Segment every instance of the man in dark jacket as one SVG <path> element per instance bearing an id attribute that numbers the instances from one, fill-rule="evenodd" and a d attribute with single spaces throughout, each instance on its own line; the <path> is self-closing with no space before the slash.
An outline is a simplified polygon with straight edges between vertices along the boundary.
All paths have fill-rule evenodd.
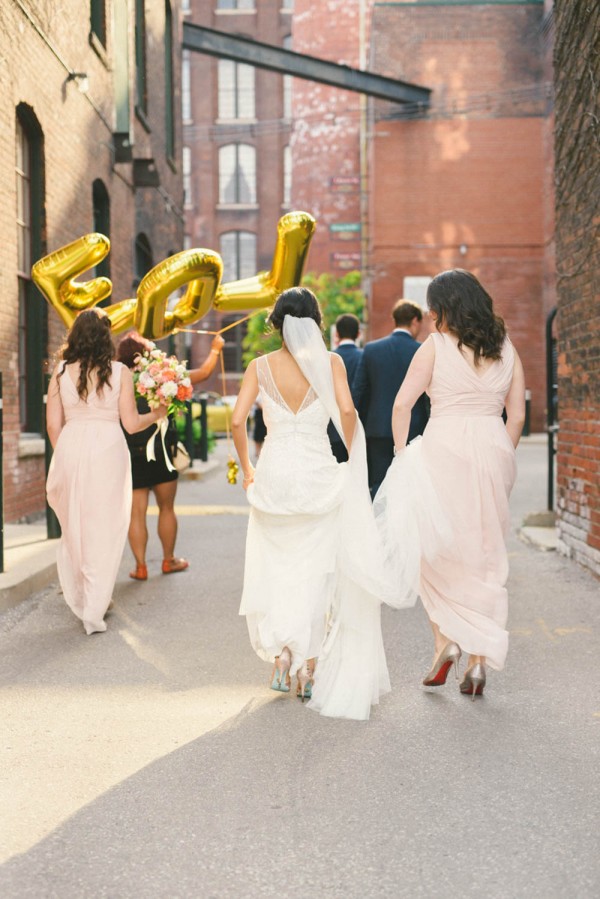
<path id="1" fill-rule="evenodd" d="M 338 316 L 335 325 L 338 339 L 338 343 L 335 352 L 341 356 L 346 367 L 348 383 L 351 387 L 363 351 L 356 344 L 359 335 L 360 323 L 356 315 L 348 313 Z M 342 440 L 331 423 L 328 432 L 333 453 L 339 463 L 347 461 L 348 455 Z"/>
<path id="2" fill-rule="evenodd" d="M 394 400 L 407 372 L 413 357 L 420 345 L 415 338 L 420 328 L 423 316 L 421 307 L 407 300 L 398 300 L 392 311 L 395 327 L 394 331 L 386 337 L 366 344 L 352 386 L 353 399 L 365 428 L 370 492 L 374 497 L 393 459 L 394 446 L 391 421 Z M 423 433 L 427 422 L 429 403 L 424 393 L 413 407 L 408 441 Z"/>

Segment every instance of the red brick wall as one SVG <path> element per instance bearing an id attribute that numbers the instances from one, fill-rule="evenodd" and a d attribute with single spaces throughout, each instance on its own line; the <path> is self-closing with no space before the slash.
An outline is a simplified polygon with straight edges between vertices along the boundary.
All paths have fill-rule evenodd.
<path id="1" fill-rule="evenodd" d="M 544 320 L 553 284 L 544 269 L 548 234 L 544 171 L 549 159 L 545 127 L 547 99 L 543 85 L 541 30 L 543 6 L 525 3 L 521 5 L 375 5 L 372 29 L 372 67 L 380 72 L 432 88 L 431 108 L 427 116 L 417 114 L 413 120 L 380 103 L 373 108 L 374 136 L 371 142 L 371 182 L 370 203 L 372 292 L 370 325 L 372 338 L 390 329 L 389 311 L 394 299 L 402 294 L 405 276 L 432 276 L 446 268 L 461 267 L 473 271 L 491 293 L 525 364 L 528 388 L 532 391 L 532 428 L 542 430 L 545 418 L 545 371 Z"/>
<path id="2" fill-rule="evenodd" d="M 557 465 L 558 525 L 562 549 L 596 573 L 600 573 L 600 261 L 598 198 L 600 194 L 599 140 L 598 119 L 600 112 L 597 88 L 600 78 L 600 60 L 596 38 L 600 31 L 600 7 L 596 4 L 572 5 L 561 1 L 555 7 L 555 77 L 556 99 L 555 160 L 556 184 L 556 247 L 558 282 L 559 388 L 559 424 Z"/>
<path id="3" fill-rule="evenodd" d="M 46 42 L 20 8 L 14 3 L 0 3 L 0 164 L 3 203 L 0 209 L 0 368 L 4 377 L 4 515 L 8 522 L 42 514 L 45 505 L 43 455 L 23 456 L 32 442 L 23 439 L 20 430 L 18 396 L 18 331 L 15 145 L 15 108 L 22 102 L 34 110 L 44 135 L 45 176 L 46 252 L 52 251 L 93 230 L 92 183 L 98 177 L 105 183 L 111 202 L 111 275 L 116 301 L 130 296 L 134 269 L 134 241 L 136 233 L 144 229 L 151 241 L 156 263 L 182 245 L 181 128 L 177 123 L 177 171 L 166 162 L 165 151 L 163 0 L 147 0 L 149 117 L 149 133 L 133 115 L 133 30 L 131 26 L 130 61 L 134 155 L 154 157 L 161 177 L 161 189 L 133 190 L 131 164 L 113 164 L 112 137 L 114 114 L 112 55 L 111 3 L 106 4 L 109 16 L 106 54 L 98 54 L 89 43 L 89 4 L 71 0 L 57 4 L 49 0 L 23 0 Z M 180 108 L 178 46 L 180 40 L 179 1 L 172 2 L 175 27 L 176 122 Z M 56 352 L 65 330 L 56 313 L 49 312 L 49 358 Z M 75 83 L 66 81 L 68 72 L 47 44 L 51 43 L 69 69 L 89 75 L 89 94 L 80 94 Z"/>
<path id="4" fill-rule="evenodd" d="M 312 244 L 307 268 L 312 271 L 328 271 L 339 274 L 346 268 L 360 269 L 361 240 L 360 231 L 335 231 L 336 225 L 361 223 L 360 176 L 360 95 L 304 80 L 293 79 L 293 110 L 295 127 L 292 139 L 293 173 L 292 195 L 295 208 L 304 209 L 316 217 L 318 225 Z M 310 0 L 296 0 L 293 27 L 293 50 L 357 68 L 360 62 L 359 49 L 359 0 L 330 0 L 326 3 L 315 3 Z M 365 37 L 367 41 L 372 0 L 365 0 Z"/>
<path id="5" fill-rule="evenodd" d="M 186 211 L 186 232 L 192 245 L 219 251 L 221 233 L 241 230 L 255 233 L 257 242 L 257 271 L 270 269 L 276 240 L 278 219 L 289 209 L 283 207 L 283 152 L 290 139 L 291 124 L 283 120 L 283 78 L 278 73 L 255 69 L 255 123 L 218 122 L 218 60 L 198 53 L 191 53 L 192 82 L 191 87 L 192 121 L 184 124 L 184 142 L 192 151 L 192 204 Z M 252 38 L 279 47 L 292 28 L 292 12 L 282 10 L 281 0 L 260 0 L 254 10 L 217 11 L 215 0 L 192 0 L 188 20 L 196 24 Z M 237 142 L 248 143 L 256 148 L 257 202 L 255 208 L 219 208 L 219 182 L 218 151 L 221 146 Z M 209 350 L 209 337 L 196 337 L 191 348 L 192 365 L 199 365 Z M 222 324 L 222 315 L 212 311 L 196 327 L 216 330 Z M 216 373 L 203 387 L 221 392 L 223 388 L 221 379 Z M 237 393 L 240 373 L 232 373 L 224 390 Z"/>

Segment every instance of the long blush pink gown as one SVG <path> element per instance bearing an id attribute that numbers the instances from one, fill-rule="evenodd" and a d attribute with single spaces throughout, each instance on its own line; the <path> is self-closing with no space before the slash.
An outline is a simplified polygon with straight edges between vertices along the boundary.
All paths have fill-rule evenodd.
<path id="1" fill-rule="evenodd" d="M 104 615 L 110 603 L 127 535 L 130 518 L 132 493 L 130 456 L 120 424 L 118 405 L 123 364 L 113 361 L 110 387 L 106 385 L 101 392 L 92 391 L 85 402 L 81 399 L 67 369 L 58 380 L 65 421 L 54 451 L 47 481 L 48 502 L 57 515 L 62 531 L 57 553 L 58 574 L 65 600 L 76 616 L 81 619 L 88 634 L 106 630 Z"/>
<path id="2" fill-rule="evenodd" d="M 458 643 L 464 652 L 485 657 L 491 668 L 503 669 L 508 646 L 506 580 L 509 573 L 505 539 L 509 524 L 509 497 L 516 475 L 515 450 L 501 416 L 513 375 L 514 349 L 507 338 L 500 359 L 478 374 L 458 350 L 456 341 L 447 334 L 436 333 L 429 337 L 435 344 L 435 362 L 430 386 L 431 416 L 423 437 L 421 451 L 452 537 L 433 559 L 422 558 L 420 592 L 423 604 L 430 618 L 447 638 Z"/>

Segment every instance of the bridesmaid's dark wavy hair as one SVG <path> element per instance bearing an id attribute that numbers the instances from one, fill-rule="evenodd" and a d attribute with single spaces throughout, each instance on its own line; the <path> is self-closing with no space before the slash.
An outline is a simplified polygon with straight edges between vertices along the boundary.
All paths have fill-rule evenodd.
<path id="1" fill-rule="evenodd" d="M 284 319 L 286 315 L 302 318 L 312 318 L 321 328 L 322 318 L 320 306 L 314 293 L 306 287 L 294 287 L 281 292 L 268 318 L 268 323 L 275 329 L 281 333 Z"/>
<path id="2" fill-rule="evenodd" d="M 88 377 L 94 369 L 97 373 L 97 391 L 101 393 L 105 385 L 110 386 L 111 363 L 115 355 L 115 351 L 111 336 L 111 323 L 109 318 L 102 310 L 90 309 L 78 314 L 67 336 L 66 342 L 59 355 L 66 364 L 79 362 L 80 370 L 77 386 L 77 391 L 80 398 L 86 400 L 88 393 Z M 64 369 L 57 375 L 58 379 L 64 373 Z"/>
<path id="3" fill-rule="evenodd" d="M 459 349 L 464 345 L 472 349 L 474 353 L 474 361 L 477 366 L 483 357 L 494 360 L 500 359 L 506 334 L 504 320 L 493 312 L 493 300 L 474 275 L 462 269 L 453 269 L 438 274 L 430 283 L 427 292 L 427 302 L 430 310 L 437 315 L 436 327 L 440 330 L 443 325 L 458 338 Z"/>

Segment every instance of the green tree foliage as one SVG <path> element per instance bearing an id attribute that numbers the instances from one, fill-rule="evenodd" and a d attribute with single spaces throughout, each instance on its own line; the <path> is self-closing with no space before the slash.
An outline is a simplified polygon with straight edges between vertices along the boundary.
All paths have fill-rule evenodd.
<path id="1" fill-rule="evenodd" d="M 339 277 L 335 277 L 329 273 L 306 273 L 302 283 L 314 292 L 320 303 L 323 315 L 323 328 L 326 343 L 329 347 L 331 327 L 340 314 L 352 313 L 362 320 L 365 304 L 365 298 L 361 288 L 361 276 L 359 271 L 351 271 Z M 250 319 L 243 343 L 244 353 L 243 360 L 246 367 L 255 356 L 266 354 L 280 348 L 281 342 L 279 335 L 270 329 L 266 322 L 269 311 L 263 311 Z"/>

